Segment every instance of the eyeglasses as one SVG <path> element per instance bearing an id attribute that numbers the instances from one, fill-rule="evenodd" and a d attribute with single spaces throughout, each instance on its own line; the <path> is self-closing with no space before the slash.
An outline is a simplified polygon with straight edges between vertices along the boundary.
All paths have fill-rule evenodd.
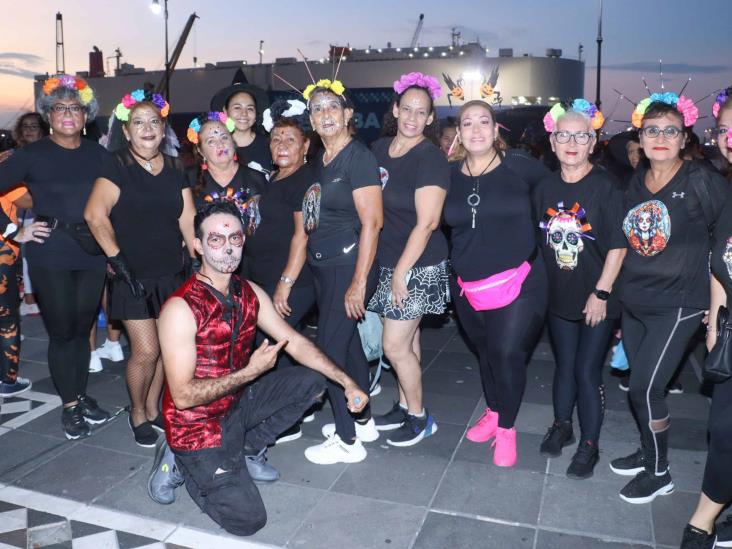
<path id="1" fill-rule="evenodd" d="M 553 132 L 554 137 L 557 143 L 564 144 L 568 143 L 570 139 L 574 139 L 575 143 L 579 145 L 585 145 L 589 143 L 594 134 L 587 132 L 577 132 L 559 131 L 557 132 Z"/>
<path id="2" fill-rule="evenodd" d="M 76 104 L 68 105 L 60 104 L 56 104 L 51 107 L 52 111 L 58 114 L 64 115 L 67 111 L 74 115 L 79 115 L 83 110 L 83 106 Z"/>
<path id="3" fill-rule="evenodd" d="M 714 130 L 712 131 L 717 135 L 724 135 L 728 133 L 730 128 L 722 127 Z"/>
<path id="4" fill-rule="evenodd" d="M 648 138 L 657 138 L 661 133 L 668 139 L 673 139 L 679 136 L 683 131 L 682 129 L 672 126 L 667 126 L 666 128 L 662 129 L 657 126 L 654 125 L 643 128 L 640 130 L 643 135 Z"/>
<path id="5" fill-rule="evenodd" d="M 22 124 L 21 126 L 22 130 L 36 130 L 40 129 L 40 125 L 38 124 Z"/>

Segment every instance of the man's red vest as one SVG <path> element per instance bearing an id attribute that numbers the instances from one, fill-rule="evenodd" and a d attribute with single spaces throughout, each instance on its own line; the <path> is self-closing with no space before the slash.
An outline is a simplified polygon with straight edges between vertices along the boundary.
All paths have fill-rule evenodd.
<path id="1" fill-rule="evenodd" d="M 241 281 L 237 275 L 232 275 L 228 298 L 193 275 L 170 297 L 179 297 L 186 301 L 194 316 L 196 323 L 196 363 L 194 379 L 217 378 L 245 367 L 248 363 L 255 334 L 259 303 L 255 293 L 246 281 Z M 192 451 L 222 446 L 222 422 L 231 408 L 239 399 L 241 391 L 227 395 L 210 403 L 183 410 L 177 409 L 166 384 L 163 400 L 163 412 L 167 442 L 175 451 Z"/>

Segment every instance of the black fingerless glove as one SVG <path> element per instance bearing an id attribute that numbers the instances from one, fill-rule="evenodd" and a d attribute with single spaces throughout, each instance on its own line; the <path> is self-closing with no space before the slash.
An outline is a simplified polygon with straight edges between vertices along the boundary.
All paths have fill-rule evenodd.
<path id="1" fill-rule="evenodd" d="M 120 252 L 115 256 L 107 258 L 107 261 L 113 272 L 115 278 L 124 281 L 130 288 L 132 295 L 137 299 L 145 298 L 145 290 L 142 284 L 137 280 L 124 255 Z"/>

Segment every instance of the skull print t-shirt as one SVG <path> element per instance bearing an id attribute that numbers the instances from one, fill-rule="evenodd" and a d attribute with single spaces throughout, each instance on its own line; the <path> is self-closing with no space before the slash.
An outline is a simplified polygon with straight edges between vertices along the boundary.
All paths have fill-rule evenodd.
<path id="1" fill-rule="evenodd" d="M 711 246 L 709 228 L 696 186 L 703 185 L 709 198 L 707 208 L 716 221 L 727 198 L 729 185 L 720 174 L 705 166 L 686 160 L 668 183 L 656 193 L 652 193 L 645 184 L 646 169 L 638 169 L 631 179 L 626 197 L 623 227 L 628 249 L 619 281 L 621 302 L 627 307 L 641 306 L 706 309 L 709 305 L 709 254 Z"/>
<path id="2" fill-rule="evenodd" d="M 622 232 L 623 210 L 623 196 L 619 183 L 610 173 L 599 167 L 594 167 L 587 175 L 575 183 L 566 183 L 559 172 L 553 173 L 541 181 L 534 193 L 534 204 L 542 235 L 542 250 L 545 260 L 549 283 L 549 309 L 551 313 L 569 320 L 579 320 L 584 318 L 583 310 L 601 275 L 608 252 L 613 249 L 626 248 L 626 239 Z M 607 318 L 617 318 L 619 314 L 619 305 L 613 293 L 608 303 Z"/>

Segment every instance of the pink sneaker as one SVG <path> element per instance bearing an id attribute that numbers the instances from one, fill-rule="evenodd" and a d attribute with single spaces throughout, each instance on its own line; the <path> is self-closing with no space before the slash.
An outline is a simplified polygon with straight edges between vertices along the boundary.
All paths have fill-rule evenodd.
<path id="1" fill-rule="evenodd" d="M 493 461 L 496 466 L 503 467 L 511 467 L 515 464 L 517 459 L 516 442 L 516 433 L 515 428 L 505 429 L 497 427 L 496 436 L 493 446 L 495 447 Z"/>
<path id="2" fill-rule="evenodd" d="M 466 434 L 466 438 L 471 441 L 476 443 L 487 442 L 495 436 L 498 423 L 498 413 L 493 411 L 488 407 L 473 426 L 469 428 Z"/>

